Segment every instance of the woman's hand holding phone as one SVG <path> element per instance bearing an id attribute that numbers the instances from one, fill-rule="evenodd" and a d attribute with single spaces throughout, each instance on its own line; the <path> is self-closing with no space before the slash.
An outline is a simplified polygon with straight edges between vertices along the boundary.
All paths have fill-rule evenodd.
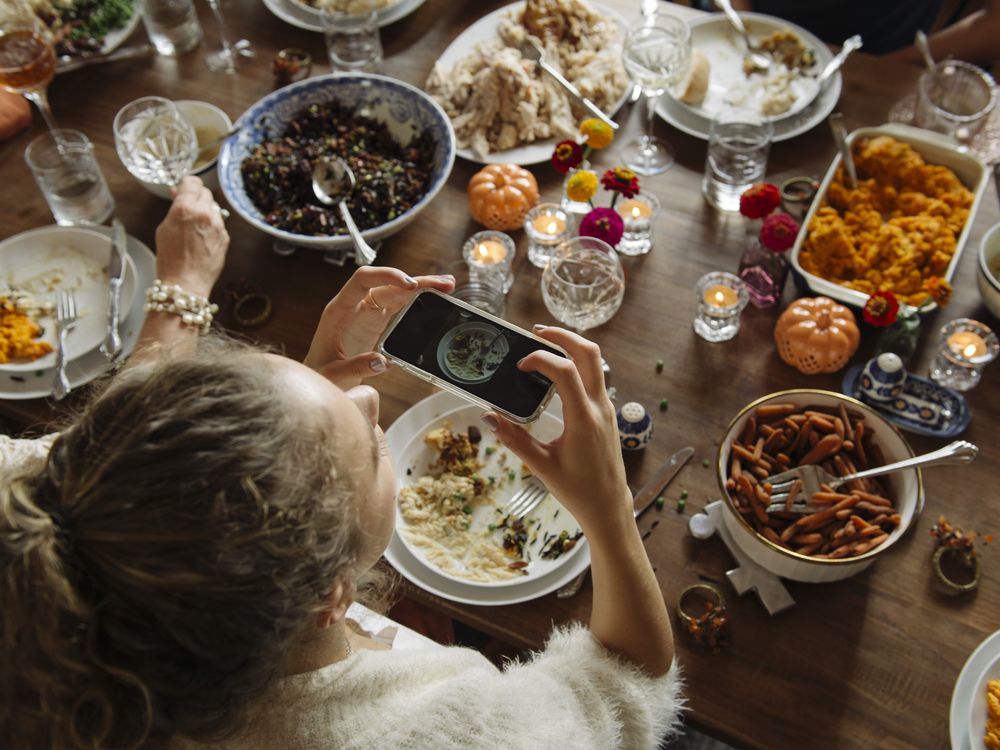
<path id="1" fill-rule="evenodd" d="M 400 270 L 388 267 L 365 266 L 357 270 L 325 308 L 304 361 L 306 365 L 316 370 L 343 389 L 355 386 L 364 378 L 377 374 L 385 370 L 387 361 L 373 349 L 393 315 L 409 302 L 419 289 L 432 288 L 447 293 L 454 289 L 454 279 L 450 276 L 425 276 L 411 277 Z"/>

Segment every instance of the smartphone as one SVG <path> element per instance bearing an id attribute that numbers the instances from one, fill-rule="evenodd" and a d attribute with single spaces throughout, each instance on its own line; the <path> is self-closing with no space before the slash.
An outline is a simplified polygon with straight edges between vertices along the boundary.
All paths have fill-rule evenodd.
<path id="1" fill-rule="evenodd" d="M 433 289 L 424 289 L 417 293 L 408 305 L 395 315 L 379 342 L 379 351 L 397 366 L 489 410 L 494 410 L 515 422 L 526 423 L 538 418 L 554 392 L 554 384 L 544 374 L 519 371 L 516 364 L 526 355 L 540 349 L 564 357 L 564 353 L 540 338 L 501 319 Z"/>

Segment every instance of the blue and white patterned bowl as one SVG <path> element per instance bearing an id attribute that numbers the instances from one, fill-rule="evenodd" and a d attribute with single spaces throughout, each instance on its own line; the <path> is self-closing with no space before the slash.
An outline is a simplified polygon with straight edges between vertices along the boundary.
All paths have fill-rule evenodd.
<path id="1" fill-rule="evenodd" d="M 336 100 L 355 105 L 365 114 L 385 123 L 394 137 L 405 146 L 415 134 L 429 131 L 435 140 L 434 169 L 427 194 L 407 211 L 390 221 L 361 232 L 370 244 L 396 233 L 417 216 L 433 199 L 449 177 L 455 158 L 455 138 L 450 119 L 433 99 L 415 87 L 401 81 L 380 75 L 358 73 L 313 77 L 275 91 L 250 107 L 237 121 L 243 130 L 224 144 L 218 160 L 219 179 L 224 194 L 237 213 L 256 228 L 290 244 L 327 250 L 353 247 L 349 236 L 328 237 L 293 233 L 270 226 L 245 192 L 240 167 L 255 145 L 280 132 L 308 105 Z"/>

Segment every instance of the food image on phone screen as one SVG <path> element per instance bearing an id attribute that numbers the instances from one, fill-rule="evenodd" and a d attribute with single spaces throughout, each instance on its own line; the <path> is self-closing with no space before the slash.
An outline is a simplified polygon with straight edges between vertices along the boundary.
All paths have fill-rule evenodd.
<path id="1" fill-rule="evenodd" d="M 424 292 L 417 295 L 382 342 L 382 349 L 388 355 L 474 396 L 522 420 L 532 418 L 549 396 L 552 382 L 540 373 L 526 373 L 517 369 L 517 363 L 530 352 L 540 349 L 564 356 L 562 352 L 518 330 L 457 303 L 450 298 L 434 292 Z"/>

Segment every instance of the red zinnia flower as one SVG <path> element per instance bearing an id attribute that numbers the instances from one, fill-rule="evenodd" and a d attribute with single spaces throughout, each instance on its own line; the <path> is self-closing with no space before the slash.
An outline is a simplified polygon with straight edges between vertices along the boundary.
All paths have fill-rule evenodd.
<path id="1" fill-rule="evenodd" d="M 620 193 L 626 198 L 632 198 L 640 192 L 638 177 L 633 171 L 623 167 L 615 167 L 617 168 L 607 170 L 602 176 L 601 180 L 603 187 L 607 190 Z"/>
<path id="2" fill-rule="evenodd" d="M 896 321 L 899 309 L 899 302 L 893 293 L 888 291 L 878 291 L 871 295 L 863 307 L 863 316 L 865 321 L 874 326 L 884 327 L 890 325 Z"/>
<path id="3" fill-rule="evenodd" d="M 770 183 L 756 183 L 743 192 L 740 198 L 740 213 L 744 216 L 751 219 L 760 219 L 766 216 L 780 205 L 780 193 L 778 188 Z"/>
<path id="4" fill-rule="evenodd" d="M 578 166 L 583 161 L 583 148 L 581 144 L 571 140 L 564 140 L 555 146 L 551 159 L 552 166 L 562 174 L 566 174 L 569 170 Z"/>
<path id="5" fill-rule="evenodd" d="M 766 216 L 760 231 L 760 240 L 766 249 L 776 252 L 785 252 L 794 245 L 799 229 L 797 222 L 790 216 L 784 213 L 778 213 Z"/>
<path id="6" fill-rule="evenodd" d="M 624 223 L 622 218 L 617 212 L 610 208 L 599 207 L 593 209 L 585 215 L 580 224 L 579 231 L 580 236 L 588 236 L 598 238 L 615 247 L 621 239 L 624 231 Z"/>

